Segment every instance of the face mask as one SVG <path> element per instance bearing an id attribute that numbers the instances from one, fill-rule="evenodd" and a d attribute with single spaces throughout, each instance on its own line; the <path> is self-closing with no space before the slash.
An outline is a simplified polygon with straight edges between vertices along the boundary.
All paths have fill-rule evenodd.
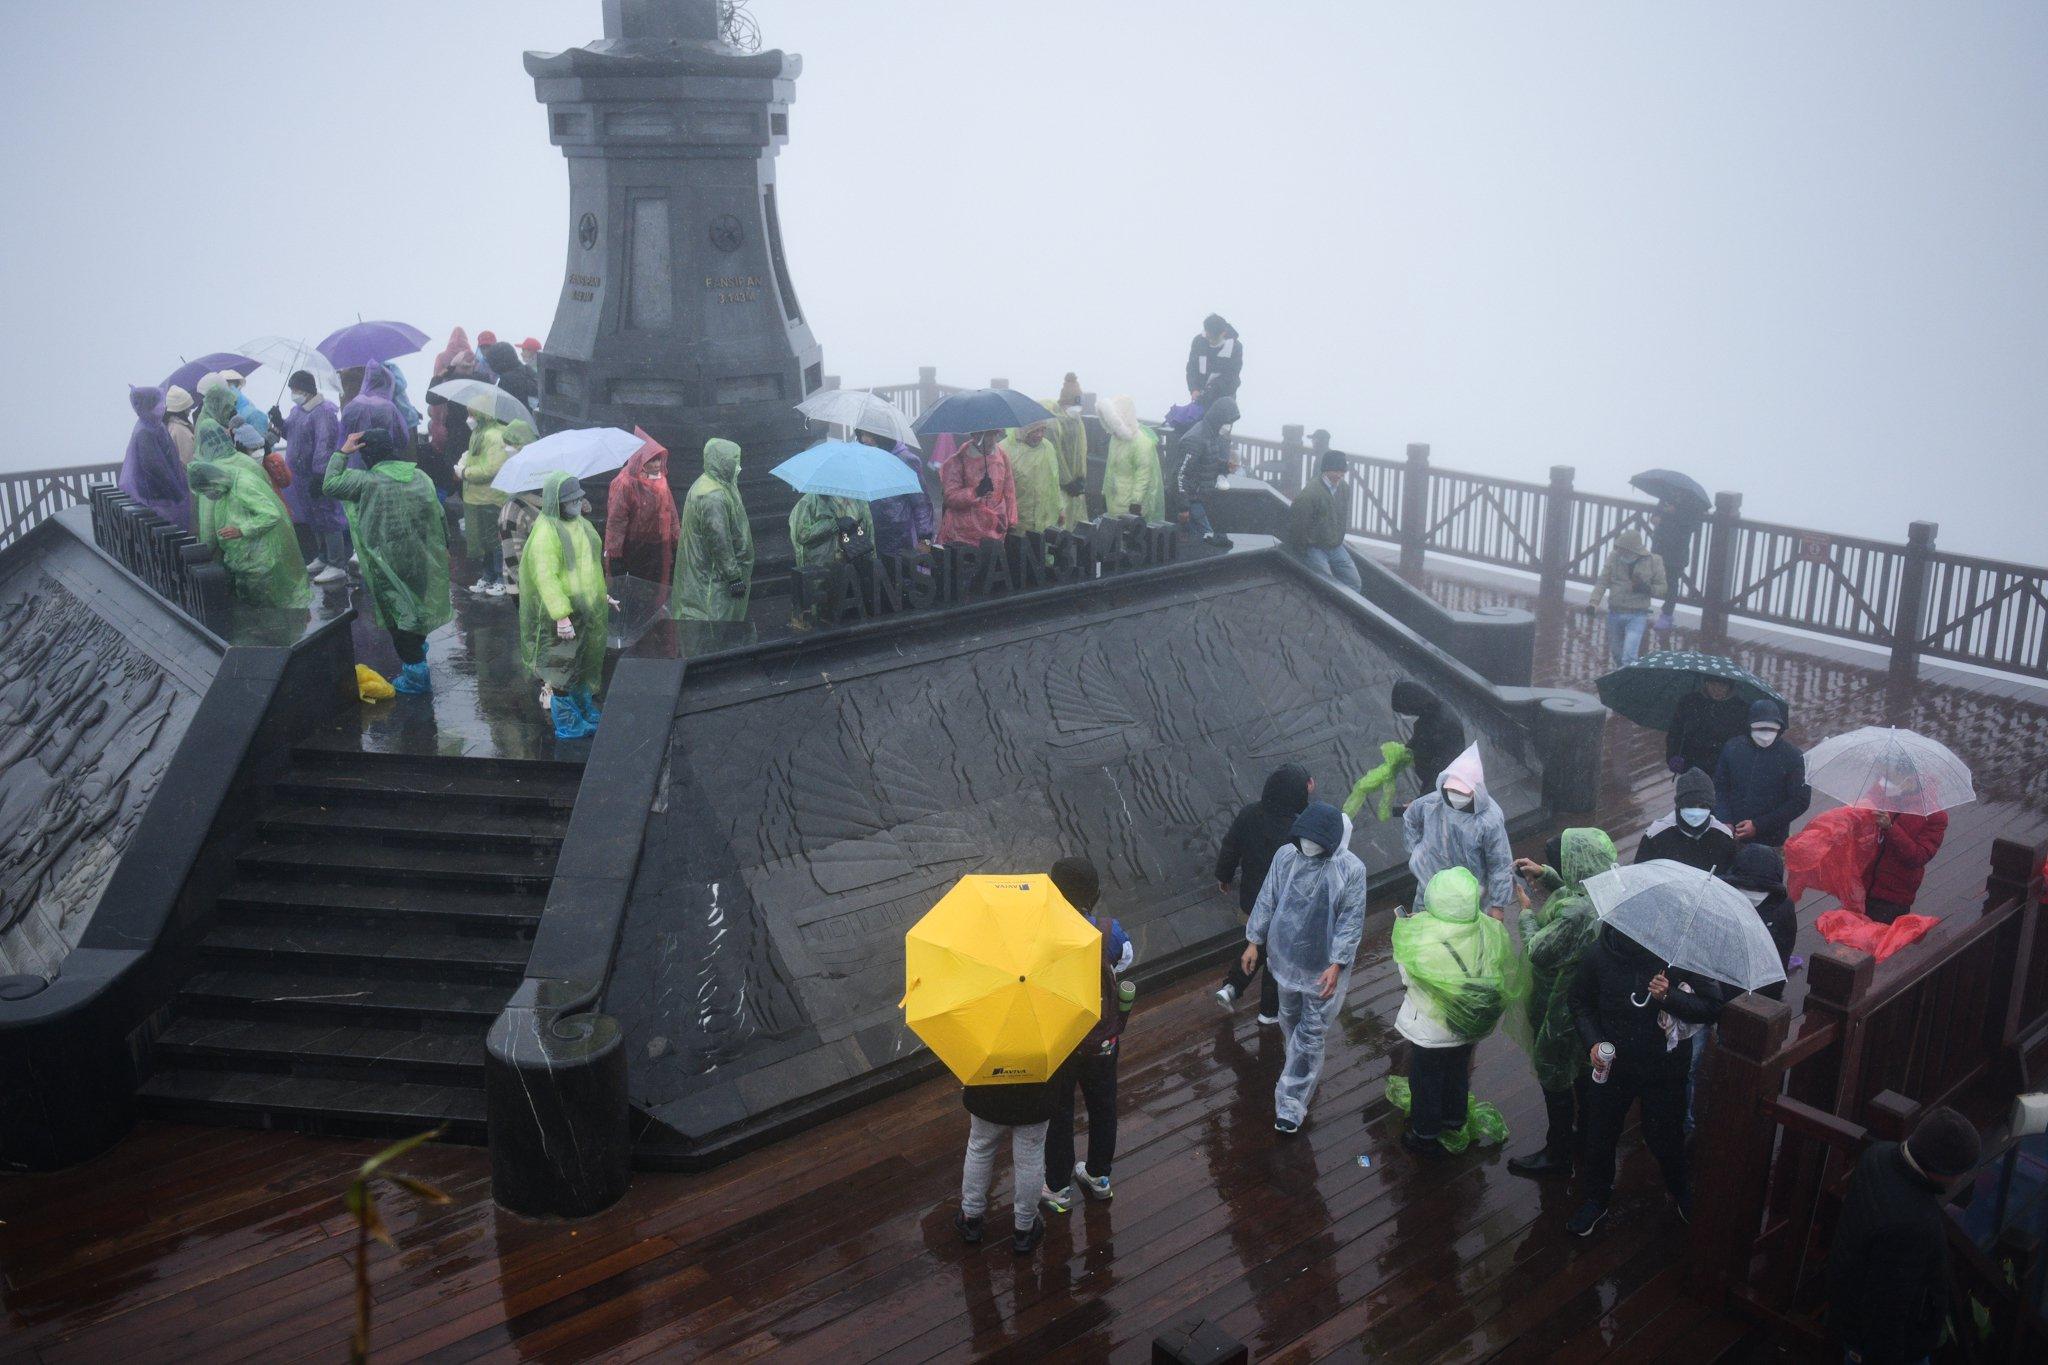
<path id="1" fill-rule="evenodd" d="M 1697 828 L 1704 825 L 1708 819 L 1711 812 L 1706 808 L 1682 808 L 1677 811 L 1680 820 L 1687 826 Z"/>
<path id="2" fill-rule="evenodd" d="M 1769 747 L 1778 736 L 1779 732 L 1776 727 L 1766 726 L 1753 726 L 1750 732 L 1754 743 L 1759 747 Z"/>
<path id="3" fill-rule="evenodd" d="M 1473 806 L 1474 798 L 1471 794 L 1452 791 L 1447 790 L 1444 794 L 1446 802 L 1454 809 L 1461 811 L 1469 810 Z"/>
<path id="4" fill-rule="evenodd" d="M 1307 857 L 1314 858 L 1323 856 L 1325 850 L 1320 844 L 1310 839 L 1303 838 L 1298 841 L 1301 852 Z"/>
<path id="5" fill-rule="evenodd" d="M 583 503 L 580 499 L 563 505 L 559 511 L 563 519 L 575 519 L 581 516 Z"/>

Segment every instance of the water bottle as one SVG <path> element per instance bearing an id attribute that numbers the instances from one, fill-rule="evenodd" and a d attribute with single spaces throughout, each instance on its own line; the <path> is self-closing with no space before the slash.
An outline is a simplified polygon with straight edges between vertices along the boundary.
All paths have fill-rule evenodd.
<path id="1" fill-rule="evenodd" d="M 1615 1053 L 1615 1049 L 1612 1044 L 1603 1042 L 1595 1048 L 1595 1062 L 1591 1075 L 1592 1081 L 1596 1084 L 1604 1084 L 1609 1078 Z"/>
<path id="2" fill-rule="evenodd" d="M 1126 980 L 1119 983 L 1118 990 L 1118 1007 L 1121 1018 L 1126 1021 L 1133 1006 L 1137 991 L 1134 982 Z"/>

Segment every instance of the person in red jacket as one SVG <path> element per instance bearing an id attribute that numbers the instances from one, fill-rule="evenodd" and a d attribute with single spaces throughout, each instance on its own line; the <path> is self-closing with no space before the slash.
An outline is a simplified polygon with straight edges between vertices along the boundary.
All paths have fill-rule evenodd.
<path id="1" fill-rule="evenodd" d="M 1925 816 L 1881 811 L 1873 812 L 1878 836 L 1877 850 L 1866 875 L 1866 912 L 1872 920 L 1888 925 L 1911 909 L 1928 865 L 1941 847 L 1948 827 L 1948 814 L 1941 810 Z"/>

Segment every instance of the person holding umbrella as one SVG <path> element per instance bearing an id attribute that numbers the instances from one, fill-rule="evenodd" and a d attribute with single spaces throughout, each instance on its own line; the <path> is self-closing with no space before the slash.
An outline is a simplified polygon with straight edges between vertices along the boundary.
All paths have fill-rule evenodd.
<path id="1" fill-rule="evenodd" d="M 790 539 L 795 553 L 795 566 L 799 573 L 820 574 L 864 553 L 871 556 L 875 533 L 868 503 L 851 497 L 806 491 L 794 505 L 788 519 Z M 792 613 L 789 626 L 797 630 L 808 630 L 816 623 L 814 612 Z"/>
<path id="2" fill-rule="evenodd" d="M 976 547 L 988 540 L 1000 541 L 1019 523 L 1017 491 L 1009 457 L 1003 446 L 1004 432 L 998 428 L 973 432 L 942 468 L 941 477 L 944 505 L 939 537 L 943 544 Z"/>
<path id="3" fill-rule="evenodd" d="M 329 455 L 321 483 L 324 496 L 346 507 L 374 623 L 388 633 L 402 668 L 391 684 L 397 693 L 415 695 L 431 692 L 431 678 L 426 659 L 426 637 L 452 618 L 446 527 L 438 498 L 429 479 L 394 450 L 386 431 L 372 430 L 354 435 Z M 348 468 L 350 457 L 360 455 L 363 470 Z"/>
<path id="4" fill-rule="evenodd" d="M 689 488 L 684 504 L 672 578 L 670 612 L 679 620 L 705 622 L 744 622 L 747 617 L 755 555 L 750 524 L 737 483 L 742 449 L 729 439 L 712 438 L 702 449 L 702 472 Z"/>
<path id="5" fill-rule="evenodd" d="M 1697 688 L 1681 697 L 1673 708 L 1666 741 L 1666 765 L 1675 775 L 1694 768 L 1712 773 L 1727 742 L 1743 735 L 1749 723 L 1749 701 L 1738 693 L 1735 682 L 1726 676 L 1701 675 Z"/>
<path id="6" fill-rule="evenodd" d="M 1948 826 L 1947 809 L 1976 800 L 1971 773 L 1961 759 L 1939 742 L 1911 731 L 1873 725 L 1822 741 L 1804 760 L 1813 788 L 1849 804 L 1844 842 L 1859 846 L 1866 839 L 1875 847 L 1861 875 L 1866 915 L 1881 924 L 1891 924 L 1910 911 L 1929 864 L 1941 848 Z"/>
<path id="7" fill-rule="evenodd" d="M 588 503 L 580 483 L 568 473 L 549 473 L 542 488 L 542 509 L 521 563 L 520 628 L 522 662 L 546 685 L 557 739 L 583 738 L 595 732 L 601 718 L 593 693 L 600 686 L 607 641 L 610 605 L 604 580 L 602 542 L 584 514 Z"/>
<path id="8" fill-rule="evenodd" d="M 1651 517 L 1650 551 L 1658 556 L 1666 571 L 1667 587 L 1661 613 L 1653 624 L 1661 636 L 1673 630 L 1675 605 L 1691 562 L 1694 541 L 1704 519 L 1713 511 L 1713 503 L 1703 487 L 1687 474 L 1655 468 L 1633 476 L 1629 483 L 1658 500 Z"/>
<path id="9" fill-rule="evenodd" d="M 878 553 L 893 557 L 912 557 L 929 549 L 937 533 L 936 507 L 943 501 L 939 469 L 903 441 L 884 434 L 855 429 L 856 441 L 887 453 L 907 467 L 919 480 L 919 491 L 874 500 L 869 504 Z"/>
<path id="10" fill-rule="evenodd" d="M 293 522 L 298 529 L 312 582 L 322 585 L 345 581 L 350 554 L 346 515 L 341 502 L 323 490 L 331 456 L 341 447 L 340 414 L 335 405 L 320 395 L 314 375 L 303 369 L 293 372 L 288 381 L 293 407 L 283 415 L 287 462 L 293 479 L 286 491 Z"/>

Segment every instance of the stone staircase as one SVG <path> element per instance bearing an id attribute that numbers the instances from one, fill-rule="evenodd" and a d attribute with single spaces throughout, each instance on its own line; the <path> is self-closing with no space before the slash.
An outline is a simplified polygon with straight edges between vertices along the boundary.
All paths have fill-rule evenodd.
<path id="1" fill-rule="evenodd" d="M 574 763 L 384 754 L 302 746 L 272 790 L 199 949 L 199 966 L 175 1000 L 169 1025 L 157 1040 L 154 1073 L 138 1093 L 144 1113 L 161 1118 L 356 1136 L 408 1134 L 445 1122 L 451 1139 L 481 1142 L 484 1134 L 483 1060 L 486 1031 L 522 978 L 583 771 Z"/>

